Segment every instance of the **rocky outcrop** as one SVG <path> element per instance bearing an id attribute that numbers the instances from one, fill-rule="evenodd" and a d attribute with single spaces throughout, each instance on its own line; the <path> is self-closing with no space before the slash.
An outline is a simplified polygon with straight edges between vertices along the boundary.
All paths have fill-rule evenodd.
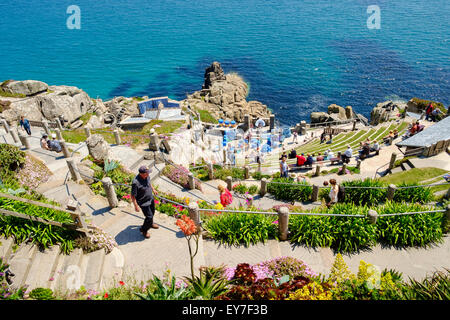
<path id="1" fill-rule="evenodd" d="M 94 134 L 86 140 L 86 144 L 88 149 L 89 154 L 97 161 L 103 161 L 106 159 L 110 160 L 111 158 L 111 152 L 109 144 L 106 142 L 102 135 L 98 134 Z"/>
<path id="2" fill-rule="evenodd" d="M 394 102 L 389 100 L 389 101 L 378 103 L 376 107 L 372 109 L 370 117 L 370 125 L 376 125 L 380 123 L 388 121 L 392 119 L 397 119 L 399 114 L 400 110 L 402 110 L 406 107 L 406 103 Z"/>
<path id="3" fill-rule="evenodd" d="M 337 121 L 341 121 L 354 119 L 358 116 L 353 112 L 352 106 L 348 106 L 345 108 L 335 104 L 328 105 L 328 112 L 312 112 L 310 115 L 311 123 L 333 122 Z"/>
<path id="4" fill-rule="evenodd" d="M 48 85 L 44 82 L 33 80 L 17 81 L 13 80 L 9 80 L 2 83 L 1 88 L 4 91 L 8 93 L 21 95 L 30 96 L 34 95 L 38 93 L 46 92 L 48 89 Z"/>
<path id="5" fill-rule="evenodd" d="M 270 117 L 271 113 L 267 106 L 257 101 L 251 101 L 247 102 L 246 98 L 249 92 L 247 83 L 239 76 L 233 73 L 225 74 L 218 62 L 214 62 L 205 71 L 204 83 L 201 90 L 193 93 L 184 100 L 180 102 L 181 107 L 190 107 L 195 110 L 207 110 L 211 115 L 217 119 L 221 118 L 229 120 L 234 120 L 238 122 L 242 122 L 246 113 L 255 118 L 261 117 L 266 118 Z"/>
<path id="6" fill-rule="evenodd" d="M 46 87 L 45 92 L 38 93 L 28 98 L 6 98 L 10 102 L 9 109 L 2 112 L 2 117 L 11 122 L 17 121 L 21 114 L 30 120 L 39 121 L 45 120 L 52 121 L 56 118 L 63 117 L 66 123 L 72 123 L 91 110 L 92 102 L 86 92 L 78 88 L 70 86 L 48 86 L 48 88 L 45 83 L 42 88 Z"/>

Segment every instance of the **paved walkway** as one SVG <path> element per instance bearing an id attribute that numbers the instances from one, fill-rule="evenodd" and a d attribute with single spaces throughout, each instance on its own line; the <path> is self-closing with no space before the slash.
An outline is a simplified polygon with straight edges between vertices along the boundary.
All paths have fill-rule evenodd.
<path id="1" fill-rule="evenodd" d="M 124 281 L 149 279 L 153 273 L 160 276 L 168 269 L 180 277 L 190 274 L 189 260 L 187 243 L 179 229 L 175 224 L 175 219 L 159 213 L 155 214 L 155 222 L 161 226 L 158 230 L 151 230 L 151 239 L 144 239 L 138 230 L 143 222 L 143 216 L 141 212 L 136 212 L 130 205 L 110 210 L 105 200 L 100 197 L 95 197 L 90 194 L 88 186 L 69 184 L 76 191 L 68 191 L 68 196 L 58 191 L 64 183 L 68 170 L 62 166 L 61 162 L 65 163 L 65 159 L 42 157 L 49 166 L 61 166 L 49 182 L 56 184 L 45 191 L 48 196 L 54 198 L 58 197 L 61 201 L 76 194 L 81 195 L 82 207 L 92 221 L 114 237 L 124 258 Z M 287 242 L 269 241 L 265 244 L 260 244 L 248 247 L 227 247 L 210 240 L 202 239 L 199 243 L 199 250 L 195 260 L 196 267 L 203 265 L 219 265 L 223 264 L 233 267 L 240 263 L 247 262 L 251 264 L 281 256 L 292 256 L 302 260 L 317 272 L 328 273 L 334 260 L 335 253 L 328 248 L 319 248 L 315 249 L 298 246 L 294 247 Z M 375 264 L 381 269 L 392 268 L 404 273 L 404 275 L 420 279 L 438 269 L 450 268 L 450 237 L 446 237 L 441 245 L 429 248 L 394 249 L 377 246 L 371 250 L 344 257 L 352 271 L 356 272 L 360 260 Z M 188 195 L 206 198 L 211 201 L 218 200 L 218 194 L 214 189 L 215 185 L 224 182 L 214 181 L 210 182 L 211 187 L 205 188 L 205 194 L 194 191 L 189 191 L 177 188 L 166 179 L 162 178 L 155 181 L 163 192 L 173 192 L 178 196 Z M 260 203 L 261 207 L 271 207 L 276 202 L 266 196 Z"/>

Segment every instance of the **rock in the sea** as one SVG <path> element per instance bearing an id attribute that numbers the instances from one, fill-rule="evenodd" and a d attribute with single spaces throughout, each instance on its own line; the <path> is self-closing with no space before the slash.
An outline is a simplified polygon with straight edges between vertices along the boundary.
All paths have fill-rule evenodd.
<path id="1" fill-rule="evenodd" d="M 394 102 L 389 100 L 381 103 L 378 103 L 376 107 L 372 109 L 370 117 L 370 124 L 372 125 L 376 125 L 380 123 L 385 122 L 391 119 L 396 119 L 400 109 L 402 109 L 406 106 L 404 103 L 400 103 Z"/>
<path id="2" fill-rule="evenodd" d="M 2 85 L 2 90 L 9 93 L 16 94 L 21 94 L 27 96 L 36 95 L 34 94 L 45 92 L 48 90 L 48 85 L 43 82 L 34 80 L 30 80 L 20 81 L 11 80 L 9 81 L 5 81 Z"/>
<path id="3" fill-rule="evenodd" d="M 347 119 L 346 112 L 344 108 L 335 104 L 332 104 L 328 106 L 328 113 L 329 115 L 333 114 L 337 114 L 338 115 L 338 119 L 342 120 L 346 120 Z"/>
<path id="4" fill-rule="evenodd" d="M 188 98 L 179 103 L 183 108 L 189 106 L 194 110 L 206 110 L 216 119 L 220 118 L 242 122 L 245 114 L 249 114 L 254 118 L 269 118 L 271 113 L 267 106 L 257 101 L 246 102 L 246 98 L 249 92 L 247 83 L 238 75 L 234 73 L 224 74 L 219 62 L 214 62 L 211 66 L 206 69 L 204 83 L 201 90 L 188 95 Z"/>
<path id="5" fill-rule="evenodd" d="M 318 123 L 327 122 L 329 118 L 329 114 L 325 112 L 311 112 L 310 116 L 311 122 L 312 123 Z"/>
<path id="6" fill-rule="evenodd" d="M 86 140 L 86 142 L 89 153 L 95 160 L 99 161 L 103 161 L 106 159 L 111 159 L 111 152 L 109 144 L 106 142 L 102 135 L 98 134 L 94 134 Z"/>

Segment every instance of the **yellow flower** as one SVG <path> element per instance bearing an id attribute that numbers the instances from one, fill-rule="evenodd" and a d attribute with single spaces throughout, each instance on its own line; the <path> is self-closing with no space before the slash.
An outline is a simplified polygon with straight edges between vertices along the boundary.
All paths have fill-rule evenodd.
<path id="1" fill-rule="evenodd" d="M 311 282 L 296 291 L 287 298 L 287 300 L 330 300 L 332 299 L 332 295 L 331 291 L 326 291 L 321 284 L 315 283 L 316 282 Z"/>
<path id="2" fill-rule="evenodd" d="M 221 210 L 224 209 L 223 205 L 221 203 L 217 203 L 214 208 L 217 210 Z"/>

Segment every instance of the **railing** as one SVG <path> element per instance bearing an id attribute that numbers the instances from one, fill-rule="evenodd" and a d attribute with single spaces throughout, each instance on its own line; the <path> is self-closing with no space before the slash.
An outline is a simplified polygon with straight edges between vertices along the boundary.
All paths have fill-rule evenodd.
<path id="1" fill-rule="evenodd" d="M 88 227 L 84 220 L 78 212 L 65 210 L 65 209 L 44 203 L 22 198 L 14 196 L 8 194 L 0 193 L 0 197 L 25 203 L 58 211 L 67 213 L 71 216 L 75 223 L 62 223 L 42 218 L 21 213 L 0 208 L 0 214 L 6 216 L 11 216 L 46 224 L 55 226 L 74 230 L 83 234 L 86 234 L 88 231 Z"/>

